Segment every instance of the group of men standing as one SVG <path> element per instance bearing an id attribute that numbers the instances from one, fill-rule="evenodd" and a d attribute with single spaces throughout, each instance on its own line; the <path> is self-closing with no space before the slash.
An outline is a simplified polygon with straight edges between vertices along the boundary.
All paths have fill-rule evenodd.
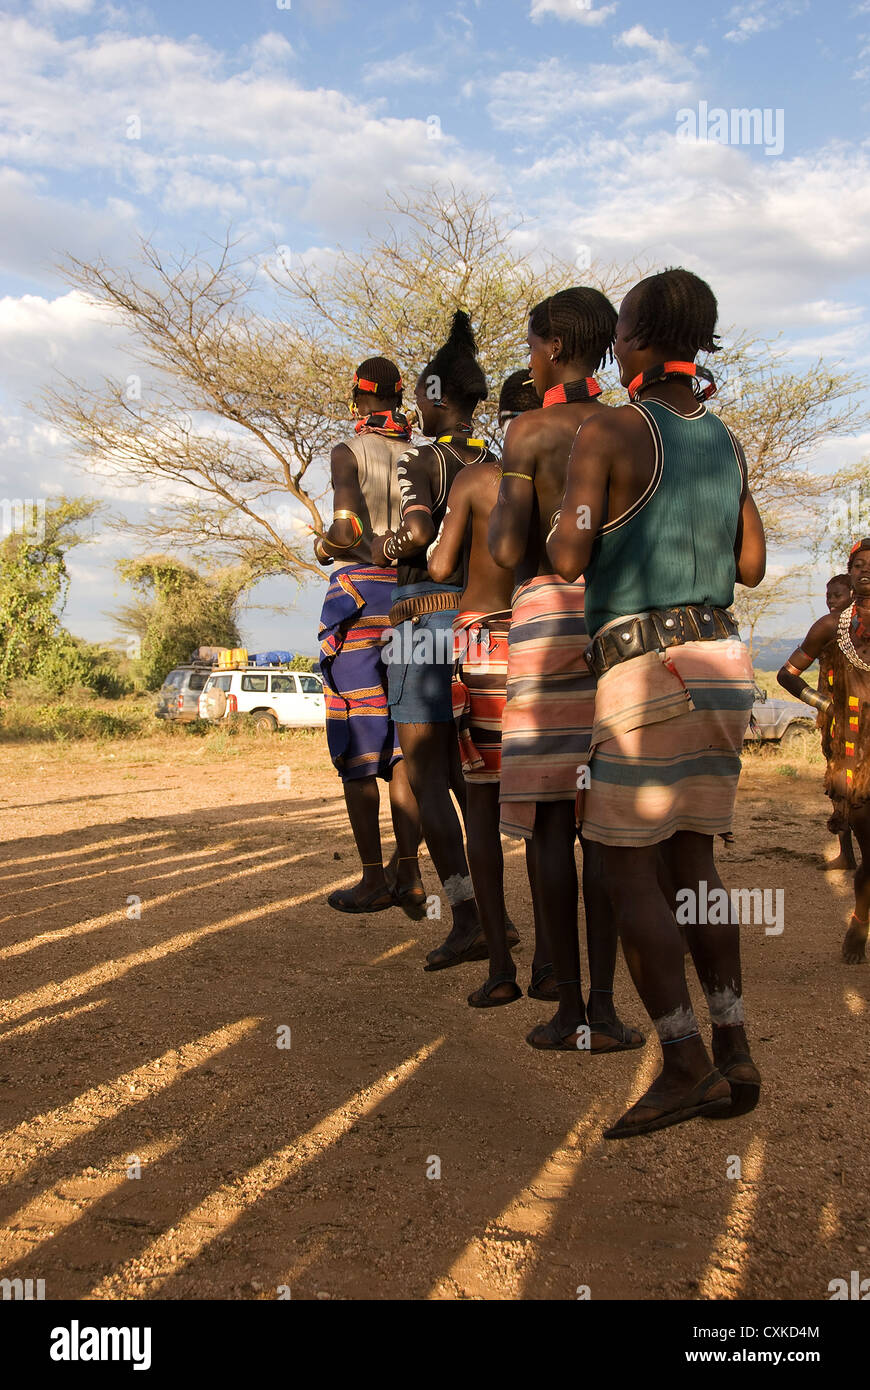
<path id="1" fill-rule="evenodd" d="M 337 911 L 368 914 L 397 904 L 416 919 L 427 909 L 416 852 L 423 836 L 453 915 L 449 934 L 426 959 L 430 972 L 489 958 L 489 977 L 467 1000 L 472 1007 L 506 1006 L 521 996 L 511 950 L 519 938 L 504 909 L 502 834 L 523 838 L 536 928 L 529 994 L 557 1005 L 553 1019 L 531 1030 L 526 1041 L 541 1050 L 625 1051 L 641 1047 L 645 1038 L 614 1012 L 613 985 L 617 940 L 661 1044 L 662 1068 L 651 1088 L 604 1136 L 629 1138 L 700 1116 L 728 1117 L 753 1109 L 761 1088 L 744 1029 L 738 921 L 677 923 L 673 905 L 705 885 L 721 888 L 713 856 L 714 836 L 730 836 L 743 739 L 753 700 L 752 666 L 730 612 L 736 582 L 756 586 L 764 576 L 765 542 L 740 443 L 706 404 L 714 382 L 695 357 L 716 351 L 717 302 L 708 285 L 686 270 L 672 269 L 639 282 L 616 310 L 599 290 L 582 286 L 556 293 L 532 309 L 528 323 L 529 371 L 512 374 L 501 391 L 499 419 L 506 432 L 501 461 L 474 432 L 473 415 L 488 391 L 468 316 L 457 312 L 447 340 L 417 377 L 414 397 L 423 441 L 412 443 L 398 367 L 377 356 L 360 365 L 353 381 L 354 437 L 332 451 L 333 522 L 315 542 L 319 561 L 334 566 L 319 630 L 330 753 L 340 775 L 363 871 L 359 884 L 328 899 Z M 687 947 L 706 996 L 712 1027 L 712 1062 L 693 1011 L 684 972 Z M 604 406 L 595 373 L 615 356 L 630 400 L 621 407 Z M 388 782 L 397 850 L 384 866 L 378 821 L 378 777 Z M 580 838 L 590 988 L 581 982 L 575 845 Z"/>

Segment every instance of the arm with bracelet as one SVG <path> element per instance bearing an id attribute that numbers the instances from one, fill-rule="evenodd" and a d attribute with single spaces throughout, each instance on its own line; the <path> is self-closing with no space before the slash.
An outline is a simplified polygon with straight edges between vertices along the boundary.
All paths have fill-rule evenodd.
<path id="1" fill-rule="evenodd" d="M 779 684 L 792 695 L 809 706 L 825 713 L 829 712 L 832 707 L 832 698 L 816 690 L 803 679 L 803 674 L 819 657 L 825 648 L 837 635 L 837 625 L 839 614 L 827 614 L 813 625 L 801 645 L 789 658 L 776 675 Z"/>
<path id="2" fill-rule="evenodd" d="M 315 556 L 321 564 L 328 564 L 337 559 L 351 559 L 353 551 L 363 534 L 362 516 L 366 509 L 360 486 L 356 459 L 350 449 L 344 444 L 339 444 L 333 449 L 331 457 L 331 473 L 334 509 L 332 523 L 324 534 L 317 536 L 315 543 Z"/>
<path id="3" fill-rule="evenodd" d="M 516 570 L 526 554 L 536 499 L 535 484 L 536 460 L 534 444 L 534 420 L 530 424 L 529 416 L 540 414 L 534 411 L 513 420 L 507 432 L 502 460 L 502 475 L 497 502 L 491 514 L 488 536 L 489 551 L 496 564 L 505 569 Z"/>

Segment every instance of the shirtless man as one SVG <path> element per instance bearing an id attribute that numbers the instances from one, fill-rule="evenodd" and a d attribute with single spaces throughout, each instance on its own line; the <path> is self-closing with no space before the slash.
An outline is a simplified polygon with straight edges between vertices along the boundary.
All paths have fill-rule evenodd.
<path id="1" fill-rule="evenodd" d="M 454 676 L 454 711 L 458 718 L 461 754 L 466 787 L 466 822 L 468 857 L 477 904 L 489 951 L 489 977 L 467 1000 L 472 1007 L 497 1007 L 521 998 L 509 943 L 504 897 L 504 863 L 499 826 L 499 786 L 501 762 L 501 724 L 506 695 L 507 664 L 513 573 L 494 563 L 488 549 L 489 520 L 497 501 L 502 474 L 500 465 L 494 459 L 468 465 L 454 479 L 440 531 L 427 553 L 429 573 L 435 581 L 445 581 L 464 560 L 466 582 L 454 627 L 456 635 L 456 668 Z M 527 368 L 507 379 L 499 401 L 499 421 L 503 426 L 527 409 L 540 407 L 540 401 L 529 384 Z M 546 977 L 547 952 L 533 962 L 531 994 L 538 998 L 538 980 Z"/>
<path id="2" fill-rule="evenodd" d="M 495 562 L 516 574 L 509 648 L 508 697 L 504 713 L 501 788 L 501 830 L 526 840 L 526 858 L 537 923 L 543 928 L 553 965 L 560 1007 L 552 1020 L 528 1034 L 529 1045 L 545 1050 L 575 1050 L 588 1021 L 592 1052 L 623 1051 L 643 1046 L 641 1034 L 620 1024 L 614 1011 L 612 992 L 617 935 L 595 849 L 584 849 L 583 881 L 591 987 L 587 1006 L 581 991 L 578 927 L 578 886 L 575 859 L 575 808 L 579 770 L 586 758 L 593 724 L 594 682 L 583 659 L 587 643 L 583 584 L 568 584 L 555 574 L 546 553 L 546 539 L 558 516 L 564 490 L 568 458 L 575 435 L 585 420 L 607 411 L 597 400 L 601 389 L 592 375 L 611 352 L 617 313 L 600 290 L 575 287 L 550 297 L 531 311 L 528 332 L 531 374 L 544 407 L 521 414 L 509 427 L 503 459 L 503 478 L 489 529 L 489 546 Z"/>
<path id="3" fill-rule="evenodd" d="M 832 827 L 851 828 L 859 845 L 860 863 L 854 877 L 855 906 L 841 949 L 842 960 L 849 965 L 865 963 L 870 907 L 870 687 L 870 539 L 862 539 L 853 548 L 847 568 L 854 600 L 839 611 L 834 610 L 815 622 L 803 642 L 778 672 L 778 682 L 791 694 L 828 716 L 833 715 L 825 787 L 834 804 Z M 829 648 L 832 655 L 830 694 L 815 691 L 803 678 L 803 672 Z"/>

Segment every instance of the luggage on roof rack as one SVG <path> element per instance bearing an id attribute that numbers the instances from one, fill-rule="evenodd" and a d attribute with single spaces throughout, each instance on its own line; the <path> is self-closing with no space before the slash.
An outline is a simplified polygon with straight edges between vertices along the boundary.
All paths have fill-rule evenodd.
<path id="1" fill-rule="evenodd" d="M 295 654 L 289 651 L 279 650 L 271 650 L 266 652 L 253 654 L 250 659 L 252 664 L 257 667 L 266 666 L 279 666 L 289 664 L 294 658 Z"/>
<path id="2" fill-rule="evenodd" d="M 248 654 L 247 649 L 241 648 L 236 649 L 224 649 L 219 653 L 218 664 L 219 668 L 224 669 L 250 665 L 249 664 Z"/>

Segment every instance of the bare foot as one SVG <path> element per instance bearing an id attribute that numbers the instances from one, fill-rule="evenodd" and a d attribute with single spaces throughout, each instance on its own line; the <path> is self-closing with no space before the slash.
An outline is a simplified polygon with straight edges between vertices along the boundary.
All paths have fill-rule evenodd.
<path id="1" fill-rule="evenodd" d="M 865 963 L 868 932 L 868 922 L 860 923 L 853 914 L 842 945 L 842 960 L 848 964 L 858 964 Z"/>

